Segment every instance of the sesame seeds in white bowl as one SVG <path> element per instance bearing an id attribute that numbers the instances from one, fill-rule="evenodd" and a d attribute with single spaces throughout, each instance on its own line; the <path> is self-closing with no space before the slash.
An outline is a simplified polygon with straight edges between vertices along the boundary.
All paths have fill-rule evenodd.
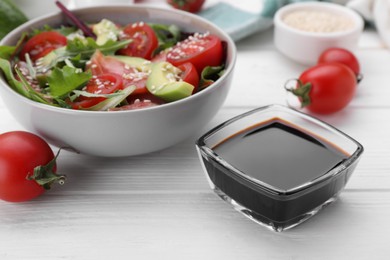
<path id="1" fill-rule="evenodd" d="M 357 46 L 358 41 L 364 26 L 363 19 L 354 11 L 341 5 L 337 4 L 322 2 L 304 2 L 286 5 L 275 14 L 274 21 L 275 28 L 274 31 L 274 42 L 277 49 L 283 54 L 289 58 L 299 63 L 307 65 L 312 65 L 316 63 L 319 56 L 325 49 L 332 47 L 340 47 L 353 51 Z"/>

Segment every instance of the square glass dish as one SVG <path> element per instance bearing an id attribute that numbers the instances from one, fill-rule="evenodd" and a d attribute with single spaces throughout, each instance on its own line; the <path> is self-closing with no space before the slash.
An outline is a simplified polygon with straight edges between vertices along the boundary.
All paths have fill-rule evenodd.
<path id="1" fill-rule="evenodd" d="M 326 123 L 308 115 L 281 105 L 271 105 L 253 110 L 235 117 L 214 128 L 199 138 L 196 142 L 197 150 L 211 188 L 224 200 L 229 203 L 236 209 L 251 219 L 276 231 L 282 231 L 293 227 L 308 219 L 334 200 L 346 184 L 357 164 L 363 152 L 363 146 L 349 136 Z"/>

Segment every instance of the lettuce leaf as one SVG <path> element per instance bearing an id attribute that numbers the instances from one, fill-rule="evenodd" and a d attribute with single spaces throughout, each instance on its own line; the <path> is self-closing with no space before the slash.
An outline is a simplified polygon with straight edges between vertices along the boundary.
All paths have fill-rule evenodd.
<path id="1" fill-rule="evenodd" d="M 66 65 L 61 69 L 57 67 L 53 69 L 49 76 L 47 78 L 49 85 L 49 90 L 51 95 L 55 98 L 61 98 L 67 95 L 74 90 L 79 88 L 86 84 L 92 77 L 92 74 L 89 72 L 80 72 L 79 69 L 72 67 Z"/>

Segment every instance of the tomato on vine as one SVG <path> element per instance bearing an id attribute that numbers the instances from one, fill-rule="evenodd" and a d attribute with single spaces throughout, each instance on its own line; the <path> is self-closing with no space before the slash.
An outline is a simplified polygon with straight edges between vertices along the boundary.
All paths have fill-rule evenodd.
<path id="1" fill-rule="evenodd" d="M 286 90 L 298 97 L 301 103 L 301 108 L 305 107 L 312 112 L 322 114 L 327 114 L 336 112 L 347 106 L 355 95 L 357 85 L 355 73 L 344 64 L 334 62 L 332 63 L 325 63 L 314 66 L 304 71 L 300 76 L 295 87 L 289 89 L 286 85 Z"/>
<path id="2" fill-rule="evenodd" d="M 55 156 L 49 145 L 40 137 L 32 133 L 21 131 L 14 131 L 0 134 L 0 199 L 11 202 L 20 202 L 30 200 L 44 193 L 53 183 L 57 182 L 63 184 L 66 176 L 56 174 L 56 161 L 57 156 Z"/>
<path id="3" fill-rule="evenodd" d="M 174 8 L 186 11 L 193 13 L 196 13 L 200 11 L 205 1 L 206 0 L 167 0 L 168 4 L 174 7 Z"/>

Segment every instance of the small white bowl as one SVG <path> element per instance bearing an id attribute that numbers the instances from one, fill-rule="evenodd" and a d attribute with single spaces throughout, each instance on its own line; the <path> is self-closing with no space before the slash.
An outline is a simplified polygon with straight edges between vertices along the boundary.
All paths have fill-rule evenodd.
<path id="1" fill-rule="evenodd" d="M 364 24 L 363 19 L 354 11 L 348 8 L 338 4 L 321 2 L 301 2 L 287 5 L 278 10 L 274 17 L 274 42 L 277 49 L 289 58 L 299 63 L 306 65 L 312 65 L 316 63 L 319 56 L 325 49 L 332 47 L 339 47 L 354 51 L 357 47 L 359 38 L 363 30 Z M 305 14 L 318 14 L 310 25 L 312 28 L 321 19 L 320 15 L 324 17 L 331 15 L 333 19 L 322 19 L 328 23 L 333 22 L 341 26 L 342 19 L 344 21 L 349 20 L 349 25 L 342 30 L 338 30 L 332 27 L 335 30 L 323 31 L 311 31 L 302 28 L 298 29 L 295 25 L 288 24 L 285 20 L 287 16 L 299 12 L 308 12 Z"/>
<path id="2" fill-rule="evenodd" d="M 60 108 L 39 103 L 24 97 L 14 91 L 0 72 L 0 94 L 6 106 L 15 118 L 28 130 L 40 135 L 52 144 L 61 147 L 69 147 L 81 153 L 99 156 L 112 157 L 138 155 L 160 150 L 176 144 L 194 135 L 204 127 L 215 115 L 227 97 L 230 88 L 236 57 L 236 47 L 231 38 L 223 31 L 211 23 L 195 15 L 182 11 L 144 6 L 115 5 L 109 6 L 90 7 L 74 10 L 75 14 L 82 20 L 88 22 L 97 22 L 104 18 L 109 19 L 120 24 L 125 24 L 139 21 L 170 24 L 175 24 L 185 31 L 190 32 L 209 32 L 220 37 L 227 45 L 226 69 L 224 74 L 215 83 L 203 90 L 189 97 L 173 102 L 153 107 L 135 110 L 119 111 L 85 111 Z M 47 24 L 55 27 L 65 23 L 64 17 L 61 13 L 57 13 L 35 19 L 19 27 L 6 36 L 0 43 L 0 45 L 15 45 L 23 32 L 43 27 Z"/>

